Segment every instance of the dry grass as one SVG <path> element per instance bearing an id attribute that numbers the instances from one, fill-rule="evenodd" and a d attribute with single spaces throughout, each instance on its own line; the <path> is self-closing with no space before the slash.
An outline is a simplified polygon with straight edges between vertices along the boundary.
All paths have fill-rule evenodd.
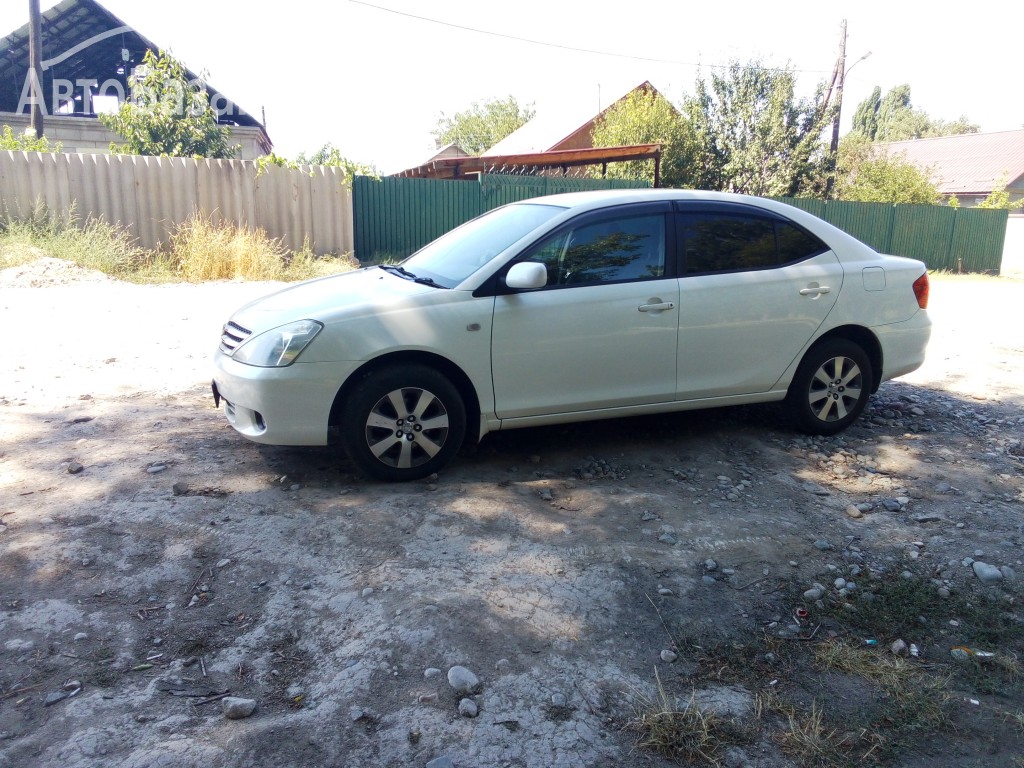
<path id="1" fill-rule="evenodd" d="M 654 699 L 636 691 L 636 715 L 629 723 L 628 728 L 636 733 L 637 746 L 666 758 L 690 764 L 719 766 L 717 755 L 724 741 L 724 732 L 729 724 L 713 713 L 702 709 L 696 700 L 695 690 L 685 708 L 678 707 L 674 698 L 668 695 L 656 670 L 655 674 L 657 691 Z"/>
<path id="2" fill-rule="evenodd" d="M 307 243 L 299 253 L 290 252 L 279 240 L 271 238 L 261 229 L 252 230 L 229 223 L 215 223 L 210 217 L 194 216 L 177 227 L 166 250 L 155 252 L 141 248 L 127 229 L 95 218 L 80 222 L 73 208 L 61 215 L 38 205 L 30 211 L 11 212 L 5 210 L 0 218 L 0 269 L 26 264 L 45 256 L 66 260 L 85 268 L 98 270 L 118 279 L 140 283 L 158 283 L 176 281 L 197 282 L 232 279 L 278 281 L 298 281 L 348 271 L 359 266 L 355 259 L 345 256 L 316 256 Z"/>

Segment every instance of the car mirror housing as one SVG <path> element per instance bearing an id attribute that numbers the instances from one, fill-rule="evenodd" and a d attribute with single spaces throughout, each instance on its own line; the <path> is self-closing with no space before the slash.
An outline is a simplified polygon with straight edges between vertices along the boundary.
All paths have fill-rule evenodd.
<path id="1" fill-rule="evenodd" d="M 547 269 L 544 264 L 536 262 L 521 262 L 512 266 L 506 275 L 505 282 L 508 287 L 514 289 L 535 289 L 544 287 L 547 283 Z"/>

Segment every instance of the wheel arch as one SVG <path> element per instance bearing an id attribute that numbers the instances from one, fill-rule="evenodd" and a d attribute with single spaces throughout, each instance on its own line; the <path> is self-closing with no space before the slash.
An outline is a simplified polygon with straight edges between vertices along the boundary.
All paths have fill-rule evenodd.
<path id="1" fill-rule="evenodd" d="M 862 326 L 852 325 L 845 325 L 832 329 L 814 341 L 814 344 L 805 352 L 804 357 L 817 345 L 830 340 L 839 338 L 848 340 L 860 346 L 868 357 L 872 368 L 871 393 L 877 392 L 881 383 L 883 362 L 883 354 L 881 345 L 877 337 L 868 329 Z"/>
<path id="2" fill-rule="evenodd" d="M 328 425 L 331 444 L 338 442 L 338 434 L 345 402 L 353 388 L 370 374 L 381 369 L 404 365 L 421 365 L 435 369 L 451 381 L 461 396 L 466 413 L 467 425 L 479 425 L 480 407 L 479 398 L 471 380 L 460 367 L 443 356 L 428 352 L 415 350 L 405 350 L 388 353 L 368 361 L 350 375 L 338 391 L 331 406 Z M 464 442 L 470 440 L 477 441 L 479 430 L 467 428 Z"/>

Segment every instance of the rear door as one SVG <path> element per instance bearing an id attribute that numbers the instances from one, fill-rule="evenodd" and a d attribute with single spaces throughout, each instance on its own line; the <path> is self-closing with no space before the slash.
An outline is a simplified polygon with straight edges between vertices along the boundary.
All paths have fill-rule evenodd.
<path id="1" fill-rule="evenodd" d="M 680 400 L 768 392 L 828 316 L 842 287 L 843 271 L 835 254 L 820 239 L 782 217 L 752 206 L 727 203 L 693 205 L 679 204 L 677 222 L 681 256 L 678 369 L 678 395 Z"/>

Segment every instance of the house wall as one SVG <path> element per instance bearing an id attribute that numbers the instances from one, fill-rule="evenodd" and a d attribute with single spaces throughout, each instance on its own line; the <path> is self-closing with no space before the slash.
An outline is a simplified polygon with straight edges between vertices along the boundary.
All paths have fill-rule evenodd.
<path id="1" fill-rule="evenodd" d="M 123 139 L 103 126 L 98 119 L 89 117 L 51 116 L 44 117 L 44 133 L 51 142 L 62 142 L 63 151 L 69 153 L 97 153 L 108 154 L 110 143 L 121 143 Z M 253 160 L 266 154 L 261 147 L 262 132 L 259 128 L 247 126 L 231 126 L 231 142 L 242 145 L 238 160 Z M 22 134 L 30 126 L 30 115 L 0 112 L 0 126 L 9 125 L 15 134 Z"/>
<path id="2" fill-rule="evenodd" d="M 351 185 L 342 169 L 318 166 L 288 169 L 270 165 L 261 172 L 256 163 L 248 161 L 150 157 L 93 153 L 48 153 L 0 151 L 0 215 L 26 219 L 41 203 L 53 215 L 68 216 L 72 211 L 80 222 L 96 216 L 125 227 L 145 248 L 154 249 L 167 243 L 176 226 L 197 213 L 218 222 L 228 222 L 253 229 L 260 228 L 296 252 L 307 242 L 317 254 L 353 252 Z"/>

